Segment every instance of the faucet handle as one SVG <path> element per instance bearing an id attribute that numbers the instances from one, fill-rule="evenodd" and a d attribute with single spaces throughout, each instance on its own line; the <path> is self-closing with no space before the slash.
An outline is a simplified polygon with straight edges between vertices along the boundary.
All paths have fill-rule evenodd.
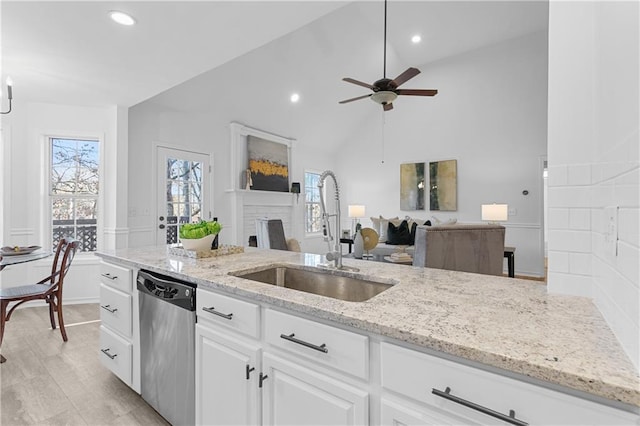
<path id="1" fill-rule="evenodd" d="M 334 261 L 338 259 L 339 254 L 336 252 L 328 252 L 325 257 L 329 261 Z"/>

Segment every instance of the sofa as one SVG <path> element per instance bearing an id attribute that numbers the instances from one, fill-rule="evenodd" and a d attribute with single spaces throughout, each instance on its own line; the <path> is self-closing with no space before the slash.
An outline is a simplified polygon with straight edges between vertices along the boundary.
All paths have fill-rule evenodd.
<path id="1" fill-rule="evenodd" d="M 418 226 L 416 230 L 413 257 L 413 265 L 417 266 L 502 276 L 503 270 L 505 229 L 502 225 L 469 224 L 456 224 L 445 226 Z"/>

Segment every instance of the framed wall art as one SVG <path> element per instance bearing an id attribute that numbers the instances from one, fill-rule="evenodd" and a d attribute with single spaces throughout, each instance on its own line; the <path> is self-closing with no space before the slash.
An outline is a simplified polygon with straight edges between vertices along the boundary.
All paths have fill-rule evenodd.
<path id="1" fill-rule="evenodd" d="M 447 160 L 445 161 L 429 162 L 430 203 L 430 210 L 441 211 L 457 211 L 457 160 Z"/>
<path id="2" fill-rule="evenodd" d="M 251 190 L 261 190 L 268 191 L 289 192 L 289 149 L 287 145 L 250 135 L 247 138 L 247 150 L 248 170 L 250 174 Z"/>
<path id="3" fill-rule="evenodd" d="M 425 163 L 408 163 L 400 165 L 400 209 L 404 211 L 421 210 L 425 209 Z"/>

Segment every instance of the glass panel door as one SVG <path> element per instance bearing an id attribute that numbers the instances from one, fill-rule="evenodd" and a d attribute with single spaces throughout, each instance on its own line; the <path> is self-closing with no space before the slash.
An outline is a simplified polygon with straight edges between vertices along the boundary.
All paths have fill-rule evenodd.
<path id="1" fill-rule="evenodd" d="M 178 233 L 180 224 L 212 219 L 209 204 L 209 189 L 210 183 L 209 158 L 207 154 L 178 150 L 158 146 L 158 221 L 156 244 L 171 244 L 179 241 Z"/>

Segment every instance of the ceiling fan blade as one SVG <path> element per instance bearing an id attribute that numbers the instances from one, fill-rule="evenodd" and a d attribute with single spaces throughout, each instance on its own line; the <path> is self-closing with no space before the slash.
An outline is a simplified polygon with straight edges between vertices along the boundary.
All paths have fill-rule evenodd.
<path id="1" fill-rule="evenodd" d="M 367 83 L 362 82 L 351 78 L 343 78 L 343 81 L 349 82 L 353 84 L 354 84 L 374 90 L 375 88 L 375 87 Z"/>
<path id="2" fill-rule="evenodd" d="M 395 87 L 398 87 L 407 81 L 414 77 L 420 73 L 420 70 L 416 68 L 410 67 L 405 71 L 393 80 Z"/>
<path id="3" fill-rule="evenodd" d="M 370 97 L 373 95 L 371 94 L 367 94 L 369 95 L 365 95 L 353 98 L 348 99 L 341 101 L 339 101 L 339 104 L 343 104 L 358 100 Z"/>
<path id="4" fill-rule="evenodd" d="M 392 109 L 393 109 L 393 104 L 391 103 L 387 103 L 383 105 L 383 109 L 384 111 L 388 111 Z"/>
<path id="5" fill-rule="evenodd" d="M 435 96 L 438 92 L 438 90 L 434 89 L 400 89 L 395 92 L 399 95 L 423 96 Z"/>

